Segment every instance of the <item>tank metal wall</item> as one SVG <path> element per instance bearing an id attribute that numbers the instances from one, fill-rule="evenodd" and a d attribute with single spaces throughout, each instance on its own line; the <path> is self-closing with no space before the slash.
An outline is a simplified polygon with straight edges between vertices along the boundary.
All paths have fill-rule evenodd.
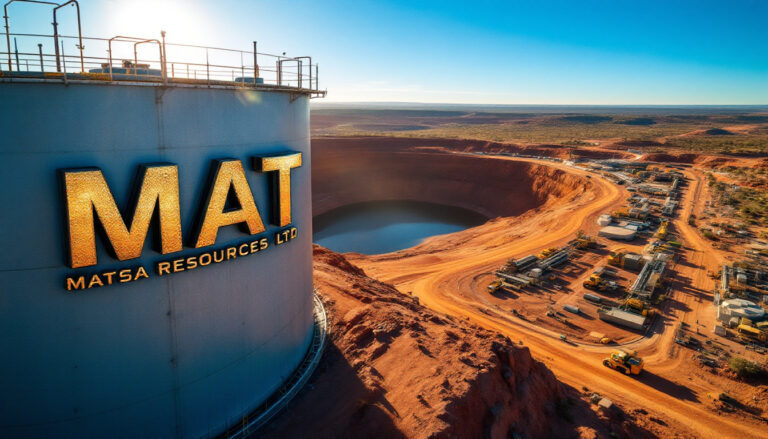
<path id="1" fill-rule="evenodd" d="M 114 85 L 1 83 L 0 92 L 0 368 L 0 437 L 196 437 L 214 435 L 257 406 L 294 370 L 306 352 L 312 333 L 311 197 L 308 99 L 304 95 L 291 102 L 289 93 L 196 88 Z M 152 227 L 139 260 L 119 262 L 111 257 L 97 238 L 99 264 L 92 272 L 143 264 L 150 272 L 150 279 L 74 292 L 65 291 L 64 277 L 76 271 L 66 267 L 64 213 L 57 169 L 90 166 L 100 167 L 121 210 L 129 203 L 139 164 L 167 161 L 178 165 L 184 238 L 191 232 L 213 159 L 234 158 L 242 160 L 271 244 L 265 252 L 159 278 L 153 271 L 155 261 L 202 251 L 187 248 L 178 254 L 161 255 L 152 248 Z M 291 170 L 293 225 L 299 229 L 297 239 L 275 247 L 270 233 L 280 229 L 269 224 L 271 213 L 269 176 L 251 170 L 250 156 L 289 150 L 303 153 L 303 167 Z M 221 227 L 214 249 L 249 239 L 237 226 Z"/>

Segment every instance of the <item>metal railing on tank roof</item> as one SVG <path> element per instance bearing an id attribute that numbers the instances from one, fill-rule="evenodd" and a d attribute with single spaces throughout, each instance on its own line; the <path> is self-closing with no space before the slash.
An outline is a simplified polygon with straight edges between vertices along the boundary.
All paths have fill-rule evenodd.
<path id="1" fill-rule="evenodd" d="M 79 6 L 75 0 L 67 1 L 61 4 L 46 1 L 28 0 L 10 0 L 4 7 L 6 50 L 2 55 L 0 81 L 20 78 L 62 82 L 86 80 L 116 82 L 139 82 L 217 87 L 221 86 L 282 89 L 317 97 L 325 97 L 326 91 L 319 88 L 319 68 L 309 56 L 291 57 L 257 52 L 257 43 L 253 41 L 253 51 L 183 44 L 167 43 L 163 31 L 160 39 L 129 36 L 117 36 L 110 38 L 82 37 Z M 8 7 L 13 2 L 30 3 L 51 7 L 53 11 L 53 34 L 10 33 Z M 77 7 L 77 36 L 58 35 L 57 11 L 68 4 Z"/>

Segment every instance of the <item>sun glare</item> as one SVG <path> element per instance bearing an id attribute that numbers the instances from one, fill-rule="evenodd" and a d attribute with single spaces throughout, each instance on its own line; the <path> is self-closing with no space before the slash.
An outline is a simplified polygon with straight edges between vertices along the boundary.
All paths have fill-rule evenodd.
<path id="1" fill-rule="evenodd" d="M 159 38 L 161 30 L 166 31 L 168 41 L 177 43 L 194 44 L 204 44 L 211 33 L 209 26 L 198 7 L 183 2 L 162 0 L 158 1 L 139 0 L 138 1 L 115 3 L 111 15 L 109 28 L 122 35 L 151 38 Z"/>
<path id="2" fill-rule="evenodd" d="M 112 8 L 109 12 L 108 28 L 113 35 L 151 39 L 161 39 L 161 31 L 165 31 L 167 46 L 166 51 L 169 73 L 175 76 L 174 69 L 180 75 L 195 76 L 194 68 L 184 63 L 196 63 L 203 66 L 209 59 L 211 63 L 223 61 L 218 53 L 207 54 L 205 49 L 175 46 L 178 44 L 209 45 L 214 44 L 211 20 L 205 16 L 205 12 L 199 4 L 165 0 L 155 1 L 139 0 L 132 2 L 111 3 Z M 158 68 L 157 45 L 145 44 L 138 47 L 138 61 L 148 63 L 154 68 Z M 123 41 L 113 44 L 113 59 L 133 59 L 133 43 Z"/>

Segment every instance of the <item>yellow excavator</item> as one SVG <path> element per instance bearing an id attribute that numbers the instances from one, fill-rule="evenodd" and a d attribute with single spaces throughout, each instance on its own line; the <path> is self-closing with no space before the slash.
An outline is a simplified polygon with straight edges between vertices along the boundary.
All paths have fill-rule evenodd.
<path id="1" fill-rule="evenodd" d="M 603 365 L 612 369 L 619 371 L 628 375 L 639 375 L 644 366 L 642 358 L 638 357 L 636 352 L 629 353 L 622 350 L 616 350 L 608 357 L 603 360 Z"/>
<path id="2" fill-rule="evenodd" d="M 559 250 L 557 247 L 551 247 L 544 250 L 540 253 L 539 253 L 537 257 L 542 260 L 555 253 Z"/>
<path id="3" fill-rule="evenodd" d="M 663 220 L 654 237 L 658 239 L 666 239 L 666 238 L 668 234 L 668 229 L 669 223 L 667 220 Z"/>

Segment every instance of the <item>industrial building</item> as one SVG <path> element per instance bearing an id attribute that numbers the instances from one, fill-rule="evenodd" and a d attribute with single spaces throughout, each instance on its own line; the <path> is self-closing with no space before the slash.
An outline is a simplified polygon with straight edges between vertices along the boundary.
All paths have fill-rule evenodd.
<path id="1" fill-rule="evenodd" d="M 650 298 L 660 284 L 664 276 L 667 264 L 666 258 L 656 254 L 654 259 L 644 265 L 637 278 L 629 290 L 631 294 L 644 299 Z"/>
<path id="2" fill-rule="evenodd" d="M 645 325 L 646 320 L 645 316 L 622 310 L 618 308 L 614 308 L 604 309 L 598 309 L 598 316 L 601 320 L 636 330 L 643 330 Z"/>
<path id="3" fill-rule="evenodd" d="M 18 41 L 19 51 L 2 53 L 0 72 L 0 184 L 3 188 L 4 212 L 0 219 L 2 306 L 0 310 L 0 385 L 5 400 L 0 413 L 0 437 L 107 437 L 198 438 L 258 426 L 306 381 L 322 350 L 324 316 L 320 302 L 313 300 L 309 115 L 309 99 L 325 95 L 318 86 L 316 65 L 309 57 L 271 56 L 253 51 L 227 51 L 238 59 L 228 66 L 205 61 L 220 49 L 166 44 L 162 36 L 91 39 L 79 36 L 12 34 L 15 3 L 5 39 Z"/>
<path id="4" fill-rule="evenodd" d="M 653 184 L 643 183 L 645 184 L 639 184 L 633 187 L 638 192 L 643 193 L 654 196 L 668 196 L 670 193 L 670 188 L 665 186 Z"/>
<path id="5" fill-rule="evenodd" d="M 729 322 L 735 318 L 737 323 L 742 318 L 746 318 L 754 322 L 759 321 L 765 318 L 765 310 L 755 303 L 744 299 L 733 298 L 722 301 L 717 307 L 717 319 L 724 322 Z"/>
<path id="6" fill-rule="evenodd" d="M 670 197 L 665 198 L 665 203 L 663 206 L 662 211 L 662 215 L 667 216 L 672 216 L 674 215 L 674 211 L 678 204 L 678 202 Z"/>
<path id="7" fill-rule="evenodd" d="M 674 194 L 678 190 L 682 176 L 678 176 L 680 177 L 675 177 L 672 184 L 670 188 L 670 194 Z"/>
<path id="8" fill-rule="evenodd" d="M 506 282 L 517 287 L 523 287 L 540 284 L 543 279 L 543 274 L 554 267 L 563 263 L 569 259 L 571 252 L 571 247 L 567 246 L 561 249 L 551 249 L 551 253 L 547 252 L 542 258 L 532 255 L 516 260 L 509 260 L 501 269 L 496 271 L 495 275 Z"/>
<path id="9" fill-rule="evenodd" d="M 605 167 L 616 170 L 626 169 L 629 170 L 643 170 L 647 168 L 648 164 L 645 162 L 624 160 L 622 159 L 606 159 L 604 160 L 600 160 L 594 161 Z"/>
<path id="10" fill-rule="evenodd" d="M 760 299 L 764 297 L 768 297 L 768 272 L 751 267 L 724 264 L 722 268 L 721 275 L 720 293 L 724 295 L 730 294 L 750 296 Z"/>
<path id="11" fill-rule="evenodd" d="M 612 216 L 609 214 L 601 214 L 597 221 L 597 224 L 601 226 L 607 226 L 611 224 L 613 220 Z"/>

